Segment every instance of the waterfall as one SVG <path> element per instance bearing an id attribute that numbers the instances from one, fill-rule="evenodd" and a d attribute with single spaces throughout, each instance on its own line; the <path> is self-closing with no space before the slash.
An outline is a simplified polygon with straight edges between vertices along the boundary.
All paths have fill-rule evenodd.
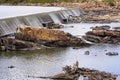
<path id="1" fill-rule="evenodd" d="M 63 10 L 49 12 L 45 13 L 36 14 L 24 16 L 13 17 L 11 18 L 0 19 L 0 36 L 2 36 L 10 34 L 15 33 L 16 29 L 17 28 L 21 25 L 35 26 L 38 27 L 45 27 L 49 26 L 49 25 L 54 23 L 55 24 L 62 24 L 65 18 L 67 20 L 70 15 L 75 16 L 79 16 L 84 14 L 85 13 L 82 9 L 78 8 L 68 8 L 67 10 L 67 8 Z"/>

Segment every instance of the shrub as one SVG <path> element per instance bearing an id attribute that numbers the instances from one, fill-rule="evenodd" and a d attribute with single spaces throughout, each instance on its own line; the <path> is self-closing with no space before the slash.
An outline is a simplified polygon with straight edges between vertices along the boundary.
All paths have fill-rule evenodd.
<path id="1" fill-rule="evenodd" d="M 107 3 L 111 6 L 115 6 L 115 0 L 102 0 L 102 1 Z"/>

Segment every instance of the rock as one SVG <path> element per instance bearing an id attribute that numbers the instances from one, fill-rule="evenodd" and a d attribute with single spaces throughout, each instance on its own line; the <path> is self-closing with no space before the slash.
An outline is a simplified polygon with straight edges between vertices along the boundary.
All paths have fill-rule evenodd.
<path id="1" fill-rule="evenodd" d="M 16 38 L 19 39 L 19 38 L 25 40 L 30 40 L 28 41 L 32 40 L 31 41 L 35 39 L 42 40 L 53 41 L 66 40 L 67 39 L 68 41 L 69 37 L 67 36 L 71 36 L 71 35 L 62 31 L 56 30 L 52 30 L 44 28 L 38 28 L 27 26 L 21 26 L 21 27 L 17 29 L 16 34 Z"/>
<path id="2" fill-rule="evenodd" d="M 12 68 L 11 69 L 16 67 L 14 66 L 10 65 L 12 66 L 8 66 L 8 68 Z"/>
<path id="3" fill-rule="evenodd" d="M 55 79 L 62 80 L 74 80 L 74 76 L 70 76 L 69 74 L 61 73 L 53 76 L 51 76 L 48 78 L 54 79 L 57 80 Z"/>
<path id="4" fill-rule="evenodd" d="M 120 27 L 114 27 L 112 28 L 116 31 L 120 31 Z"/>
<path id="5" fill-rule="evenodd" d="M 16 39 L 17 39 L 29 41 L 45 45 L 46 46 L 51 46 L 53 47 L 58 46 L 62 47 L 71 46 L 82 46 L 89 45 L 81 39 L 73 36 L 69 33 L 65 33 L 64 31 L 56 30 L 49 29 L 43 28 L 38 28 L 27 26 L 22 26 L 18 28 L 16 32 L 16 37 L 15 35 Z"/>
<path id="6" fill-rule="evenodd" d="M 70 80 L 78 80 L 80 76 L 83 76 L 84 79 L 86 79 L 86 76 L 88 80 L 116 80 L 116 77 L 118 77 L 110 73 L 100 71 L 96 70 L 92 70 L 88 68 L 79 68 L 78 65 L 79 67 L 78 63 L 79 65 L 78 60 L 72 67 L 70 66 L 65 66 L 63 69 L 65 73 L 61 73 L 50 77 L 50 78 L 55 79 Z"/>
<path id="7" fill-rule="evenodd" d="M 53 25 L 46 28 L 51 29 L 59 29 L 64 27 L 64 25 L 57 24 L 53 24 Z"/>
<path id="8" fill-rule="evenodd" d="M 93 34 L 100 36 L 107 36 L 120 37 L 120 31 L 107 30 L 100 29 L 102 30 L 92 30 Z"/>
<path id="9" fill-rule="evenodd" d="M 5 51 L 6 50 L 5 46 L 0 45 L 2 46 L 0 46 L 0 51 Z"/>
<path id="10" fill-rule="evenodd" d="M 83 39 L 90 41 L 90 42 L 99 43 L 101 41 L 101 37 L 94 35 L 87 35 L 82 37 L 85 38 Z"/>
<path id="11" fill-rule="evenodd" d="M 97 26 L 94 28 L 91 29 L 98 30 L 109 30 L 111 27 L 107 25 L 102 25 L 104 26 L 99 26 L 101 27 Z"/>
<path id="12" fill-rule="evenodd" d="M 103 50 L 106 51 L 108 50 Z"/>
<path id="13" fill-rule="evenodd" d="M 85 51 L 85 55 L 89 55 L 91 53 L 89 51 Z"/>
<path id="14" fill-rule="evenodd" d="M 96 54 L 95 56 L 97 56 Z"/>
<path id="15" fill-rule="evenodd" d="M 5 51 L 10 50 L 11 51 L 16 50 L 29 49 L 37 46 L 38 45 L 31 42 L 24 41 L 16 39 L 10 38 L 4 37 L 6 38 L 0 38 L 0 44 L 1 42 L 0 46 L 1 50 L 0 48 L 1 51 Z"/>
<path id="16" fill-rule="evenodd" d="M 120 27 L 113 27 L 113 29 L 120 29 Z"/>
<path id="17" fill-rule="evenodd" d="M 100 36 L 109 36 L 120 37 L 120 31 L 112 30 L 110 30 L 110 26 L 104 25 L 106 26 L 96 26 L 96 27 L 92 29 L 92 33 L 95 35 Z"/>
<path id="18" fill-rule="evenodd" d="M 68 66 L 68 65 L 64 67 L 63 68 L 64 73 L 60 73 L 55 75 L 46 77 L 42 77 L 38 76 L 39 77 L 35 76 L 29 76 L 27 77 L 37 78 L 41 78 L 46 79 L 47 78 L 55 80 L 79 80 L 80 77 L 83 76 L 83 79 L 86 80 L 86 79 L 89 80 L 116 80 L 117 76 L 112 74 L 108 72 L 104 72 L 92 69 L 86 68 L 82 67 L 84 68 L 79 68 L 79 64 L 77 60 L 75 64 L 72 65 L 74 66 Z"/>
<path id="19" fill-rule="evenodd" d="M 69 80 L 77 80 L 79 77 L 80 76 L 77 71 L 78 71 L 79 62 L 77 60 L 75 64 L 74 63 L 72 67 L 68 66 L 66 66 L 62 69 L 66 72 L 65 73 L 61 73 L 50 77 L 53 79 L 55 78 L 56 79 Z"/>
<path id="20" fill-rule="evenodd" d="M 91 30 L 93 31 L 88 31 L 84 37 L 83 35 L 83 38 L 89 41 L 97 43 L 104 43 L 115 44 L 119 44 L 120 42 L 120 31 L 112 30 L 111 30 L 109 26 L 99 26 L 101 27 L 96 26 L 96 27 Z"/>
<path id="21" fill-rule="evenodd" d="M 81 49 L 78 47 L 73 47 L 73 49 Z"/>
<path id="22" fill-rule="evenodd" d="M 106 55 L 111 56 L 115 56 L 120 55 L 116 52 L 109 52 L 107 53 L 106 54 Z"/>

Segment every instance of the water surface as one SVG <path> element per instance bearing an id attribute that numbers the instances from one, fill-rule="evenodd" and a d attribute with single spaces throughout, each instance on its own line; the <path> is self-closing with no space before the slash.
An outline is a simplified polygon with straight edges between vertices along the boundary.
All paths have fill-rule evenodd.
<path id="1" fill-rule="evenodd" d="M 62 67 L 64 67 L 66 65 L 71 65 L 77 61 L 79 61 L 80 67 L 84 67 L 93 69 L 97 69 L 97 70 L 110 72 L 116 74 L 120 74 L 120 62 L 119 64 L 120 59 L 120 45 L 104 44 L 95 44 L 94 46 L 81 48 L 73 49 L 72 47 L 64 48 L 56 48 L 46 49 L 31 51 L 25 51 L 7 52 L 0 52 L 0 80 L 41 80 L 43 79 L 28 78 L 28 75 L 33 76 L 49 76 L 62 72 Z M 102 24 L 90 24 L 80 23 L 78 24 L 73 24 L 65 25 L 66 27 L 60 30 L 66 31 L 64 32 L 69 32 L 74 35 L 80 37 L 85 34 L 85 32 L 89 31 L 91 26 L 92 27 L 99 25 L 109 25 L 113 27 L 117 27 L 120 26 L 120 23 Z M 108 56 L 104 54 L 110 51 L 113 52 L 118 52 L 119 54 L 118 56 Z M 85 51 L 90 51 L 90 55 L 84 55 Z M 16 67 L 15 68 L 11 69 L 7 67 L 12 65 Z M 72 28 L 68 26 L 72 26 L 70 25 L 75 26 Z M 120 80 L 119 78 L 118 80 Z"/>

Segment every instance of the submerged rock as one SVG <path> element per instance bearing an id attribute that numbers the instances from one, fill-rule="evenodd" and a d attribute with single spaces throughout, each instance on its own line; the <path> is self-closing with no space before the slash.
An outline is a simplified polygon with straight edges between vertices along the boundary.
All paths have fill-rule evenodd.
<path id="1" fill-rule="evenodd" d="M 88 55 L 90 54 L 90 51 L 84 51 L 86 52 L 83 54 Z"/>
<path id="2" fill-rule="evenodd" d="M 111 56 L 115 56 L 120 55 L 116 52 L 107 52 L 106 55 Z"/>
<path id="3" fill-rule="evenodd" d="M 51 29 L 59 29 L 64 27 L 64 25 L 58 24 L 53 24 L 53 25 L 46 28 Z"/>
<path id="4" fill-rule="evenodd" d="M 64 31 L 56 30 L 49 29 L 43 28 L 38 28 L 27 26 L 22 26 L 18 28 L 16 32 L 16 37 L 15 35 L 16 39 L 18 39 L 28 41 L 29 41 L 45 45 L 46 46 L 54 46 L 52 47 L 56 46 L 60 46 L 62 47 L 69 46 L 84 46 L 89 45 L 81 39 L 71 35 L 70 33 L 65 33 Z"/>
<path id="5" fill-rule="evenodd" d="M 16 67 L 12 65 L 7 67 L 10 68 L 11 68 L 11 69 Z"/>

